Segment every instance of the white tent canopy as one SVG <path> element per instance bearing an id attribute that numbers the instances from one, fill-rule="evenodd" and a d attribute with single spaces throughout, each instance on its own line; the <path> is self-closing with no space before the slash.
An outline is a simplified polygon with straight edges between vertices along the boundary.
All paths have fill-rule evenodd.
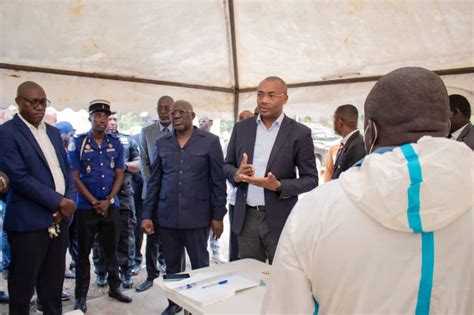
<path id="1" fill-rule="evenodd" d="M 289 0 L 257 1 L 210 0 L 152 1 L 102 1 L 86 0 L 18 1 L 0 0 L 0 88 L 0 108 L 13 104 L 17 85 L 27 79 L 41 83 L 56 108 L 82 109 L 91 99 L 104 98 L 111 100 L 115 111 L 152 111 L 159 96 L 167 94 L 176 99 L 186 99 L 193 103 L 198 114 L 230 119 L 236 111 L 253 108 L 256 104 L 253 89 L 265 76 L 278 75 L 290 84 L 289 101 L 286 111 L 294 115 L 317 117 L 331 115 L 336 105 L 352 103 L 361 109 L 366 95 L 377 77 L 402 66 L 418 66 L 440 71 L 450 93 L 460 93 L 473 100 L 474 47 L 473 42 L 474 1 L 418 1 L 414 0 L 322 1 Z"/>

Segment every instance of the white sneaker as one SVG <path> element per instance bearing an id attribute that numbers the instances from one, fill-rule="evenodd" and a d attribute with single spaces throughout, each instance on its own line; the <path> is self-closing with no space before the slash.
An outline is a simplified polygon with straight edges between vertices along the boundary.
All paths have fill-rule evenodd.
<path id="1" fill-rule="evenodd" d="M 211 256 L 211 261 L 217 264 L 223 264 L 227 263 L 227 260 L 220 255 L 219 253 L 216 253 Z"/>

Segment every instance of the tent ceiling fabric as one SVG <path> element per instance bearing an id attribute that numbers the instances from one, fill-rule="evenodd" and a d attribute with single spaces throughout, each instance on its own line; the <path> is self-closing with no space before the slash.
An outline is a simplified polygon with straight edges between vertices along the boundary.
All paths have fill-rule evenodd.
<path id="1" fill-rule="evenodd" d="M 233 94 L 174 87 L 106 80 L 26 72 L 0 69 L 0 76 L 2 84 L 2 90 L 1 97 L 6 99 L 1 104 L 9 105 L 14 103 L 17 86 L 24 81 L 29 80 L 41 83 L 48 97 L 52 101 L 51 105 L 57 109 L 70 108 L 75 110 L 86 109 L 90 100 L 97 99 L 106 99 L 111 102 L 112 110 L 122 112 L 155 112 L 157 100 L 161 95 L 169 95 L 176 99 L 186 99 L 192 103 L 197 115 L 207 115 L 211 117 L 219 117 L 232 119 L 232 104 Z"/>
<path id="2" fill-rule="evenodd" d="M 473 1 L 415 1 L 411 0 L 361 1 L 319 1 L 297 0 L 251 1 L 208 0 L 150 1 L 146 0 L 128 1 L 60 1 L 16 1 L 0 0 L 0 63 L 97 73 L 104 73 L 158 80 L 230 88 L 235 86 L 230 31 L 229 6 L 233 4 L 235 16 L 237 63 L 240 88 L 254 88 L 265 76 L 278 75 L 289 83 L 311 82 L 329 79 L 382 75 L 401 66 L 420 66 L 433 70 L 474 67 Z M 140 111 L 156 104 L 156 99 L 166 93 L 177 99 L 189 99 L 206 111 L 217 114 L 233 112 L 233 94 L 157 85 L 26 72 L 1 69 L 1 86 L 0 107 L 12 102 L 16 85 L 27 79 L 37 80 L 48 88 L 48 95 L 53 95 L 59 107 L 81 108 L 90 99 L 100 97 L 108 98 L 128 111 Z M 339 103 L 350 99 L 343 93 L 353 89 L 354 102 L 365 96 L 367 88 L 362 88 L 355 92 L 357 86 L 370 87 L 371 83 L 354 85 L 351 89 L 342 85 L 326 88 L 295 89 L 297 103 L 318 105 Z M 240 96 L 240 108 L 249 107 L 249 99 L 245 93 Z M 325 90 L 335 91 L 322 96 L 317 94 Z M 472 84 L 466 91 L 472 96 Z"/>
<path id="3" fill-rule="evenodd" d="M 100 72 L 179 82 L 209 85 L 231 86 L 232 71 L 230 66 L 226 11 L 222 1 L 57 1 L 2 1 L 2 62 L 89 72 Z"/>

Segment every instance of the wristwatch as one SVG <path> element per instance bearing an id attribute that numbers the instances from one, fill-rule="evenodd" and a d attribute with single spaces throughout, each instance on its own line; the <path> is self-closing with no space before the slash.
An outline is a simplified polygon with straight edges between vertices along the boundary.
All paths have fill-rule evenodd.
<path id="1" fill-rule="evenodd" d="M 111 205 L 115 203 L 115 198 L 114 197 L 110 197 L 109 201 Z"/>

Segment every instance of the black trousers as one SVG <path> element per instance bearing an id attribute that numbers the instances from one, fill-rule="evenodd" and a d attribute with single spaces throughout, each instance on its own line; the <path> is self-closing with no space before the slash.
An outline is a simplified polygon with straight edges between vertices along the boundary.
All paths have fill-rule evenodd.
<path id="1" fill-rule="evenodd" d="M 76 217 L 74 214 L 73 218 L 70 223 L 68 229 L 69 234 L 68 241 L 68 250 L 72 260 L 72 263 L 75 265 L 77 261 L 78 257 L 78 250 L 77 221 Z"/>
<path id="2" fill-rule="evenodd" d="M 135 266 L 140 266 L 142 262 L 143 257 L 141 253 L 141 249 L 143 240 L 143 232 L 141 228 L 141 220 L 143 209 L 143 201 L 142 197 L 143 183 L 143 178 L 141 173 L 136 173 L 132 175 L 132 181 L 131 181 L 134 193 L 135 213 L 137 223 L 134 231 L 135 237 Z"/>
<path id="3" fill-rule="evenodd" d="M 50 238 L 47 229 L 35 231 L 21 232 L 9 232 L 8 236 L 11 252 L 11 259 L 9 270 L 8 288 L 10 297 L 9 306 L 9 313 L 17 315 L 29 314 L 30 304 L 30 300 L 36 286 L 38 297 L 41 301 L 44 314 L 62 314 L 62 308 L 61 296 L 63 284 L 67 236 L 68 229 L 66 223 L 61 223 L 61 231 L 58 237 Z"/>
<path id="4" fill-rule="evenodd" d="M 136 221 L 134 213 L 130 210 L 126 209 L 119 209 L 120 217 L 120 233 L 117 250 L 117 259 L 121 274 L 127 274 L 131 275 L 135 260 L 135 239 L 134 230 L 136 226 Z M 105 257 L 103 247 L 98 238 L 97 238 L 93 245 L 93 261 L 95 269 L 95 273 L 104 275 L 106 274 Z"/>
<path id="5" fill-rule="evenodd" d="M 135 266 L 140 266 L 142 262 L 143 258 L 143 256 L 141 253 L 141 249 L 143 241 L 143 232 L 141 228 L 141 218 L 143 210 L 143 201 L 141 198 L 141 189 L 140 191 L 140 195 L 136 196 L 137 192 L 135 192 L 135 201 L 136 219 L 137 223 L 134 231 L 135 241 L 135 257 L 134 261 Z"/>
<path id="6" fill-rule="evenodd" d="M 240 259 L 239 255 L 238 238 L 237 234 L 235 234 L 230 228 L 229 237 L 229 261 L 233 261 L 238 260 Z M 234 211 L 234 205 L 229 204 L 229 216 L 230 226 L 232 226 Z"/>
<path id="7" fill-rule="evenodd" d="M 164 256 L 167 267 L 167 274 L 172 274 L 181 272 L 185 270 L 185 248 L 189 256 L 191 263 L 192 269 L 196 269 L 210 266 L 209 265 L 209 254 L 207 250 L 207 244 L 210 231 L 208 227 L 204 228 L 188 229 L 172 229 L 160 227 L 159 230 L 159 234 L 161 239 Z"/>
<path id="8" fill-rule="evenodd" d="M 160 240 L 159 233 L 155 232 L 156 233 L 147 236 L 145 255 L 147 275 L 147 280 L 152 280 L 159 277 L 160 273 L 157 263 L 159 258 L 162 254 L 162 246 L 160 246 Z"/>
<path id="9" fill-rule="evenodd" d="M 99 237 L 101 244 L 103 244 L 105 263 L 108 276 L 109 287 L 112 289 L 118 289 L 121 283 L 118 275 L 119 271 L 116 253 L 120 230 L 120 216 L 118 208 L 109 208 L 107 217 L 102 217 L 90 209 L 78 209 L 76 213 L 77 220 L 79 252 L 78 262 L 76 266 L 76 280 L 75 295 L 76 299 L 82 297 L 86 298 L 90 282 L 90 264 L 89 257 L 96 234 L 99 233 Z"/>

